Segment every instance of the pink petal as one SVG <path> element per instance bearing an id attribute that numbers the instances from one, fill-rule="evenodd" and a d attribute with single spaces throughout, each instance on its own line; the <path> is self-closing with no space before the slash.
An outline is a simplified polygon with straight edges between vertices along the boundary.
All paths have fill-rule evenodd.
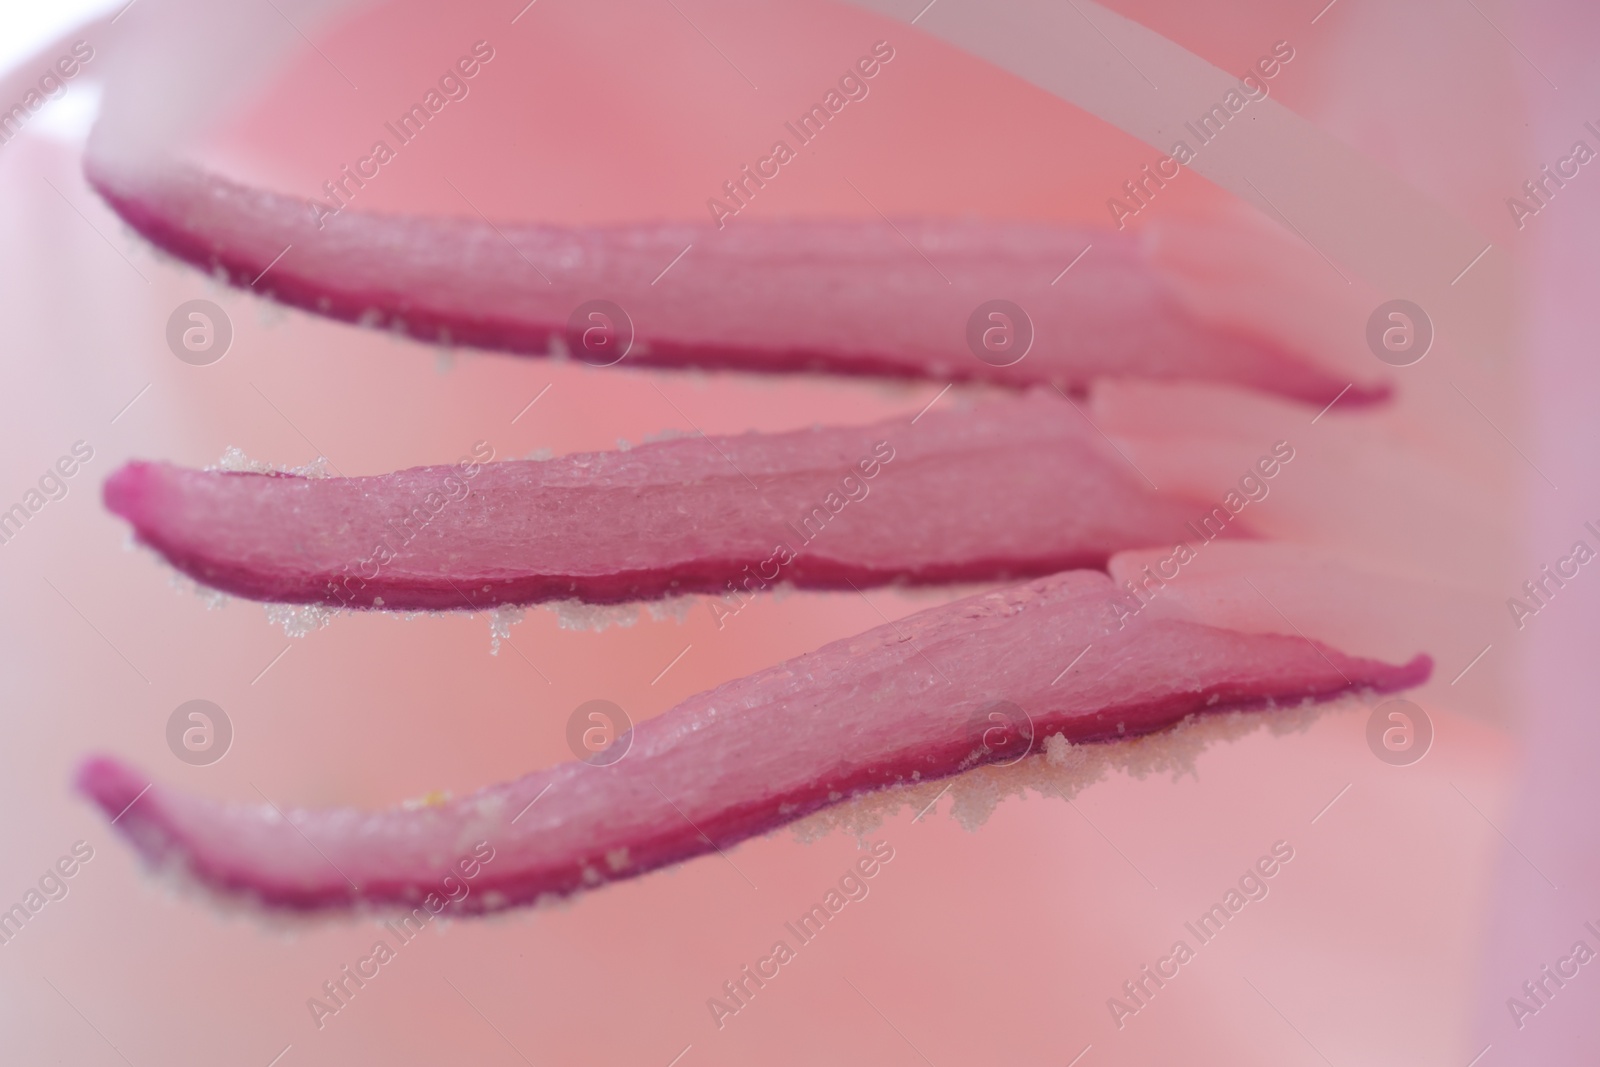
<path id="1" fill-rule="evenodd" d="M 608 299 L 627 312 L 634 335 L 628 365 L 990 381 L 1016 386 L 1052 383 L 1081 392 L 1096 378 L 1132 377 L 1227 382 L 1322 406 L 1350 386 L 1341 403 L 1371 402 L 1388 396 L 1389 385 L 1377 380 L 1353 382 L 1272 341 L 1224 325 L 1203 323 L 1182 308 L 1133 235 L 1034 223 L 915 220 L 768 221 L 749 219 L 718 233 L 687 223 L 575 228 L 457 218 L 344 212 L 319 229 L 304 201 L 244 186 L 192 167 L 121 168 L 91 157 L 87 176 L 102 195 L 134 228 L 171 253 L 290 304 L 338 319 L 397 328 L 416 337 L 527 354 L 577 349 L 581 331 L 569 332 L 569 319 L 582 303 Z M 999 297 L 1019 304 L 1031 319 L 1035 340 L 1021 361 L 1001 368 L 979 359 L 967 345 L 968 321 L 981 304 Z M 1092 252 L 1063 273 L 1091 243 Z"/>
<path id="2" fill-rule="evenodd" d="M 107 759 L 86 764 L 78 782 L 150 861 L 178 866 L 210 889 L 246 896 L 269 908 L 308 910 L 413 904 L 439 889 L 454 865 L 483 843 L 493 851 L 458 910 L 480 913 L 566 895 L 730 846 L 852 797 L 952 775 L 984 763 L 1015 760 L 1016 745 L 984 748 L 985 711 L 998 701 L 1010 701 L 1028 713 L 1037 750 L 1057 733 L 1074 745 L 1130 738 L 1167 728 L 1194 714 L 1321 700 L 1362 690 L 1393 691 L 1422 683 L 1432 671 L 1427 655 L 1399 667 L 1348 656 L 1299 637 L 1239 633 L 1183 621 L 1153 620 L 1119 631 L 1110 606 L 1115 587 L 1102 573 L 1072 572 L 939 606 L 701 694 L 635 728 L 627 755 L 606 767 L 570 762 L 434 806 L 369 813 L 348 809 L 278 815 L 276 809 L 218 804 L 147 784 L 137 773 Z M 1092 645 L 1073 671 L 1064 669 Z"/>
<path id="3" fill-rule="evenodd" d="M 261 600 L 404 609 L 457 609 L 575 598 L 597 603 L 762 588 L 774 580 L 827 589 L 904 580 L 935 582 L 1034 576 L 1104 563 L 1116 551 L 1192 538 L 1183 525 L 1207 513 L 1206 505 L 1155 493 L 1083 416 L 1054 394 L 997 401 L 966 411 L 934 412 L 872 426 L 657 442 L 625 451 L 483 465 L 419 468 L 383 476 L 345 479 L 192 471 L 162 464 L 132 463 L 106 483 L 106 505 L 132 523 L 139 538 L 191 578 L 227 592 Z"/>

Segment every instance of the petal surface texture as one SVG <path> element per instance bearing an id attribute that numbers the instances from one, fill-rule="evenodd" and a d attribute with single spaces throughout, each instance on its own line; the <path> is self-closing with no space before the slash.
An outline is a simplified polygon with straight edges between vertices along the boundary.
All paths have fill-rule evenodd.
<path id="1" fill-rule="evenodd" d="M 842 588 L 901 580 L 932 582 L 1034 577 L 1076 567 L 1102 567 L 1111 554 L 1129 547 L 1172 546 L 1208 514 L 1204 503 L 1157 493 L 1073 405 L 1051 393 L 860 427 L 661 441 L 623 451 L 567 455 L 556 459 L 418 468 L 377 477 L 331 478 L 188 470 L 164 464 L 132 463 L 106 484 L 106 503 L 182 573 L 225 592 L 260 600 L 411 610 L 480 608 L 570 598 L 605 604 L 677 594 L 750 594 L 780 580 L 811 588 Z"/>
<path id="2" fill-rule="evenodd" d="M 1322 406 L 1346 390 L 1345 404 L 1383 400 L 1390 388 L 1378 380 L 1353 382 L 1272 340 L 1195 317 L 1183 308 L 1134 235 L 1032 222 L 851 219 L 745 220 L 695 247 L 692 268 L 676 271 L 670 286 L 655 284 L 705 228 L 678 223 L 596 226 L 551 226 L 454 217 L 350 212 L 319 227 L 303 200 L 253 188 L 187 165 L 116 167 L 89 160 L 90 181 L 121 216 L 157 246 L 246 287 L 319 314 L 398 330 L 423 339 L 529 354 L 568 354 L 598 365 L 718 368 L 763 373 L 800 372 L 1059 386 L 1082 392 L 1097 378 L 1220 381 Z M 1003 297 L 1026 316 L 994 320 L 980 307 Z M 1095 252 L 1069 272 L 1062 271 L 1092 244 Z M 591 301 L 609 302 L 592 319 Z"/>
<path id="3" fill-rule="evenodd" d="M 443 803 L 371 813 L 351 810 L 281 812 L 273 806 L 230 806 L 151 786 L 134 771 L 110 760 L 91 761 L 80 771 L 79 784 L 149 860 L 179 867 L 208 889 L 249 898 L 265 908 L 304 911 L 412 905 L 434 892 L 459 860 L 484 843 L 496 853 L 459 909 L 473 914 L 559 897 L 726 848 L 850 798 L 1017 758 L 1027 748 L 1105 742 L 1153 733 L 1193 715 L 1323 700 L 1358 691 L 1391 692 L 1424 683 L 1432 669 L 1426 655 L 1399 666 L 1348 656 L 1300 637 L 1232 632 L 1192 622 L 1154 619 L 1120 628 L 1111 605 L 1117 588 L 1098 572 L 1069 572 L 933 608 L 692 697 L 633 730 L 625 755 L 605 767 L 572 761 Z M 996 708 L 1013 710 L 1011 727 L 992 717 Z"/>

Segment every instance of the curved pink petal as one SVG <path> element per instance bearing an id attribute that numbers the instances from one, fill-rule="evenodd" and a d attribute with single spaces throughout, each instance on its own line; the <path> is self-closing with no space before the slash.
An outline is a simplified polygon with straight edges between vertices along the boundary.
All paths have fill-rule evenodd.
<path id="1" fill-rule="evenodd" d="M 1040 749 L 1056 734 L 1073 744 L 1115 741 L 1161 730 L 1196 714 L 1327 699 L 1360 690 L 1393 691 L 1422 683 L 1432 670 L 1426 655 L 1400 666 L 1351 657 L 1296 636 L 1239 633 L 1177 620 L 1152 620 L 1120 631 L 1110 605 L 1115 588 L 1102 573 L 1071 572 L 936 607 L 698 695 L 635 728 L 627 755 L 605 767 L 575 761 L 433 806 L 369 813 L 348 809 L 280 815 L 276 808 L 223 805 L 147 784 L 137 773 L 107 759 L 86 764 L 78 782 L 150 861 L 178 866 L 211 890 L 244 895 L 269 908 L 308 910 L 412 904 L 435 892 L 454 865 L 480 847 L 494 850 L 458 909 L 477 914 L 569 894 L 727 847 L 853 797 L 958 773 L 984 763 L 1011 760 L 1024 733 Z M 1032 727 L 986 747 L 986 710 L 1007 701 L 1028 715 Z"/>
<path id="2" fill-rule="evenodd" d="M 861 427 L 662 441 L 619 452 L 576 454 L 549 460 L 418 468 L 373 478 L 318 478 L 187 470 L 163 464 L 130 463 L 106 482 L 106 503 L 180 571 L 216 589 L 260 600 L 403 609 L 477 608 L 571 598 L 601 603 L 692 593 L 745 594 L 784 580 L 805 587 L 840 588 L 899 580 L 930 582 L 1028 577 L 1103 563 L 1122 548 L 1175 544 L 1209 511 L 1204 504 L 1154 492 L 1078 411 L 1056 396 L 1032 396 Z"/>
<path id="3" fill-rule="evenodd" d="M 1390 388 L 1379 380 L 1353 382 L 1270 340 L 1198 320 L 1181 308 L 1134 235 L 1040 224 L 985 221 L 748 221 L 719 232 L 684 224 L 572 228 L 457 218 L 346 212 L 320 226 L 304 201 L 242 185 L 188 166 L 120 168 L 91 156 L 86 170 L 93 185 L 129 224 L 166 251 L 284 302 L 335 318 L 394 328 L 420 338 L 528 354 L 570 352 L 582 356 L 582 329 L 568 327 L 573 314 L 590 300 L 608 300 L 625 311 L 633 339 L 625 364 L 984 381 L 1011 385 L 1052 384 L 1080 391 L 1100 377 L 1229 382 L 1322 407 L 1348 388 L 1343 403 L 1382 400 Z M 1005 367 L 978 358 L 968 344 L 968 322 L 980 305 L 999 298 L 1024 308 L 1034 337 L 1022 359 Z M 590 361 L 608 364 L 620 349 L 602 346 Z M 1092 244 L 1092 253 L 1063 273 Z"/>

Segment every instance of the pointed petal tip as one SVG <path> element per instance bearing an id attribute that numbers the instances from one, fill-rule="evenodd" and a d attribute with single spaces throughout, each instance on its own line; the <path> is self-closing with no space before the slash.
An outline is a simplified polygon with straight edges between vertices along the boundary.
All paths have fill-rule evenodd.
<path id="1" fill-rule="evenodd" d="M 1384 405 L 1393 399 L 1396 391 L 1393 383 L 1385 379 L 1375 379 L 1370 381 L 1353 383 L 1348 390 L 1338 400 L 1339 406 L 1364 407 L 1375 407 Z"/>
<path id="2" fill-rule="evenodd" d="M 74 776 L 74 785 L 77 791 L 98 806 L 112 819 L 120 817 L 127 809 L 150 785 L 149 780 L 131 767 L 110 756 L 97 755 L 84 760 Z"/>
<path id="3" fill-rule="evenodd" d="M 1392 682 L 1392 692 L 1412 688 L 1425 684 L 1431 677 L 1435 665 L 1432 657 L 1424 653 L 1419 653 L 1406 663 L 1390 669 L 1391 673 L 1388 681 Z"/>

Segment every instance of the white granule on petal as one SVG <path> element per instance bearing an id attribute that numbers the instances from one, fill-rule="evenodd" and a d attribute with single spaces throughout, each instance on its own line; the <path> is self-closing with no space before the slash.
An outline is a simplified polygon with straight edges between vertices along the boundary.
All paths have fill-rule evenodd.
<path id="1" fill-rule="evenodd" d="M 259 473 L 264 474 L 283 473 L 310 478 L 326 478 L 332 476 L 326 457 L 319 456 L 309 463 L 298 467 L 291 467 L 253 460 L 237 446 L 227 446 L 217 464 L 204 469 L 214 471 Z"/>
<path id="2" fill-rule="evenodd" d="M 1044 737 L 1043 749 L 1009 766 L 982 766 L 951 777 L 902 785 L 862 795 L 799 820 L 789 828 L 803 842 L 814 841 L 838 829 L 859 836 L 872 833 L 905 808 L 915 813 L 937 803 L 948 790 L 950 814 L 968 830 L 979 829 L 1004 799 L 1034 793 L 1046 798 L 1069 800 L 1113 771 L 1123 771 L 1138 779 L 1169 771 L 1174 780 L 1185 774 L 1194 774 L 1198 756 L 1212 743 L 1235 740 L 1265 726 L 1275 735 L 1306 730 L 1323 713 L 1369 699 L 1371 694 L 1351 694 L 1322 704 L 1309 700 L 1294 708 L 1272 707 L 1188 717 L 1170 728 L 1127 740 L 1073 745 L 1060 733 Z"/>
<path id="3" fill-rule="evenodd" d="M 500 606 L 488 612 L 491 640 L 490 655 L 498 655 L 501 643 L 509 640 L 511 627 L 525 619 L 526 613 L 525 608 L 510 606 Z"/>
<path id="4" fill-rule="evenodd" d="M 269 603 L 264 606 L 269 623 L 282 627 L 285 634 L 291 638 L 304 637 L 329 625 L 340 610 L 320 605 L 308 605 Z"/>
<path id="5" fill-rule="evenodd" d="M 652 621 L 660 622 L 670 620 L 681 624 L 687 621 L 689 614 L 700 598 L 695 596 L 675 596 L 656 601 L 646 602 L 645 607 Z"/>
<path id="6" fill-rule="evenodd" d="M 556 614 L 560 629 L 596 631 L 600 632 L 613 627 L 631 627 L 639 621 L 639 606 L 637 602 L 613 605 L 596 605 L 573 599 L 545 602 L 541 607 Z"/>

